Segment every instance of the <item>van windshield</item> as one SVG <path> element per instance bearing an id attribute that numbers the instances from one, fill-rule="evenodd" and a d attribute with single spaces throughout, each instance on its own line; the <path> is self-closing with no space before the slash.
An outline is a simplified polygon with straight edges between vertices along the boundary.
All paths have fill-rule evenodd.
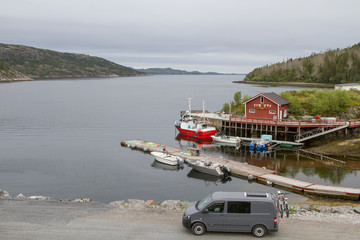
<path id="1" fill-rule="evenodd" d="M 211 194 L 209 195 L 203 199 L 198 202 L 197 203 L 195 206 L 198 210 L 202 210 L 203 209 L 212 201 Z"/>

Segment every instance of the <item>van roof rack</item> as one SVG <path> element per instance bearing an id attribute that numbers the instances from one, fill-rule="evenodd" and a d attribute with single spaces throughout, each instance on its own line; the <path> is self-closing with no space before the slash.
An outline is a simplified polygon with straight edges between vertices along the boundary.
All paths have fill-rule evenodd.
<path id="1" fill-rule="evenodd" d="M 245 195 L 247 197 L 265 197 L 265 198 L 267 197 L 267 193 L 257 192 L 246 192 Z"/>

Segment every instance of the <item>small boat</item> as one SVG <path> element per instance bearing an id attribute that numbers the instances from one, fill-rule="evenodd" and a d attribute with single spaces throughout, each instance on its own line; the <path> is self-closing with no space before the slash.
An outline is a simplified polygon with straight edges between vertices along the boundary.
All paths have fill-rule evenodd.
<path id="1" fill-rule="evenodd" d="M 157 161 L 165 164 L 173 166 L 180 165 L 183 163 L 182 159 L 180 157 L 174 156 L 170 154 L 163 152 L 151 152 L 151 155 L 153 155 Z"/>
<path id="2" fill-rule="evenodd" d="M 175 122 L 175 126 L 178 131 L 182 134 L 184 135 L 202 139 L 211 139 L 211 136 L 216 134 L 216 128 L 214 127 L 209 126 L 204 117 L 203 121 L 199 121 L 191 116 L 191 100 L 189 97 L 189 110 L 184 114 L 180 120 Z M 203 113 L 205 113 L 204 106 L 203 107 Z"/>
<path id="3" fill-rule="evenodd" d="M 241 139 L 238 137 L 234 137 L 225 135 L 223 132 L 220 132 L 210 137 L 214 140 L 213 141 L 221 144 L 232 145 L 237 145 L 241 143 Z"/>
<path id="4" fill-rule="evenodd" d="M 218 163 L 213 163 L 210 161 L 191 160 L 187 159 L 187 161 L 186 161 L 190 167 L 197 171 L 208 174 L 221 177 L 231 175 L 231 171 L 230 170 L 226 165 L 222 165 Z"/>
<path id="5" fill-rule="evenodd" d="M 272 142 L 272 136 L 270 135 L 262 135 L 260 139 L 252 141 L 249 146 L 250 151 L 254 151 L 255 150 L 258 152 L 264 152 L 269 151 L 273 148 L 271 148 Z"/>

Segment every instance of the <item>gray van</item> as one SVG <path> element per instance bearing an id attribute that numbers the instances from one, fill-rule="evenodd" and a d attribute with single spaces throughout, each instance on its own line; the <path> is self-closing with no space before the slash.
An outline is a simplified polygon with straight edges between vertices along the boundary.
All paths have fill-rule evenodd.
<path id="1" fill-rule="evenodd" d="M 268 232 L 274 232 L 278 231 L 278 223 L 277 212 L 275 204 L 275 196 L 271 193 L 229 192 L 215 192 L 194 204 L 187 207 L 183 215 L 182 223 L 184 227 L 191 229 L 195 235 L 201 235 L 207 232 L 205 231 L 228 232 L 250 232 L 257 237 L 262 237 Z"/>

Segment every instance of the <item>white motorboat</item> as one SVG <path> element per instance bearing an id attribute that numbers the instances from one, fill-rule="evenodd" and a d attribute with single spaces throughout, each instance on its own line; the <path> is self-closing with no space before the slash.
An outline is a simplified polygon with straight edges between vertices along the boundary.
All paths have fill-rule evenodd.
<path id="1" fill-rule="evenodd" d="M 230 175 L 230 170 L 227 166 L 219 164 L 220 163 L 213 163 L 209 161 L 193 160 L 191 160 L 187 159 L 187 161 L 188 165 L 192 167 L 193 169 L 198 171 L 204 173 L 216 176 L 220 176 L 221 177 Z"/>
<path id="2" fill-rule="evenodd" d="M 220 132 L 213 136 L 211 136 L 214 142 L 219 143 L 231 145 L 237 145 L 241 143 L 241 139 L 238 137 L 234 137 L 225 135 L 223 132 Z"/>
<path id="3" fill-rule="evenodd" d="M 182 164 L 182 159 L 180 157 L 174 156 L 170 154 L 162 152 L 151 152 L 151 155 L 153 155 L 157 161 L 165 164 L 173 166 Z"/>

